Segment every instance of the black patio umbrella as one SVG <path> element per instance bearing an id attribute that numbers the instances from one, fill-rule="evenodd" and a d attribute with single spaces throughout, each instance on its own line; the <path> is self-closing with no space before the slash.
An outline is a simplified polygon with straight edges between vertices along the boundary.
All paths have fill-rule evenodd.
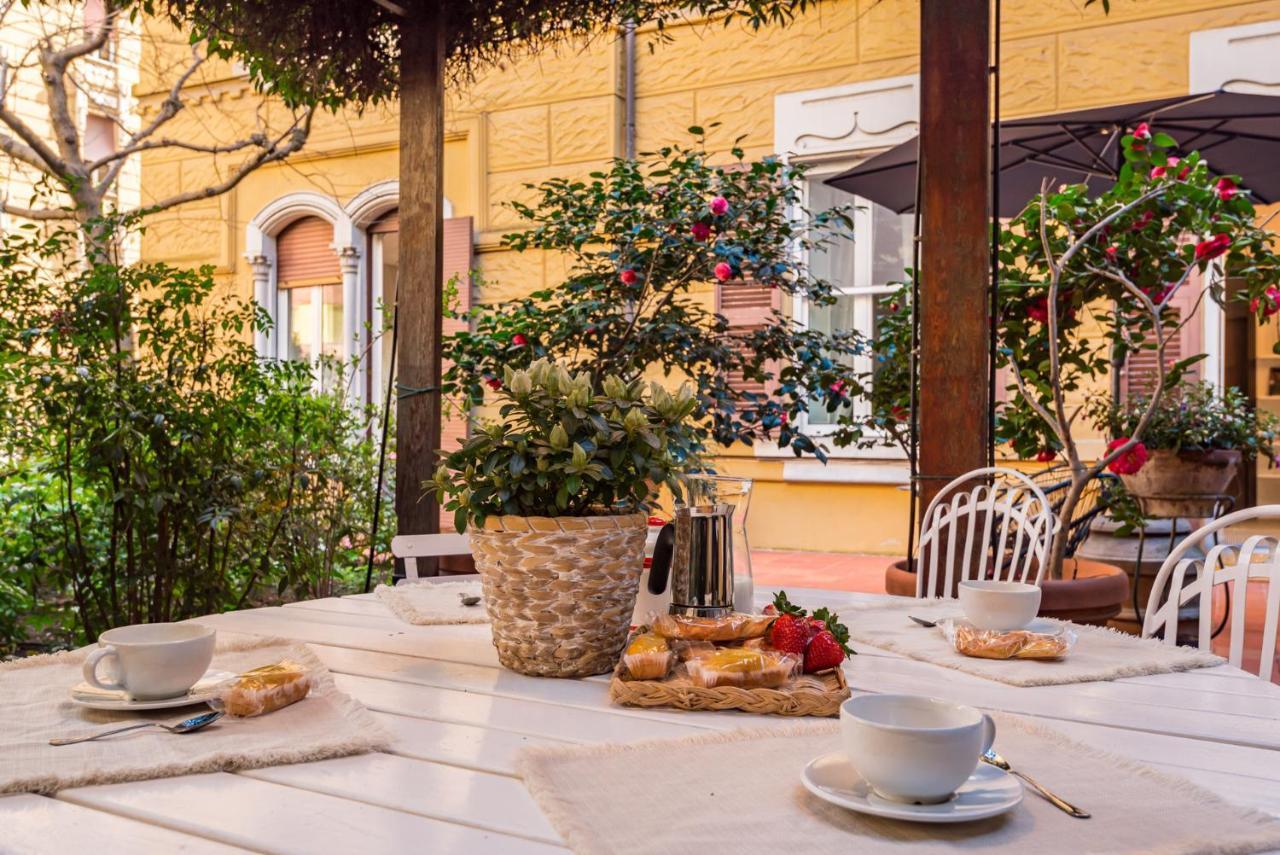
<path id="1" fill-rule="evenodd" d="M 1215 173 L 1240 175 L 1256 202 L 1267 203 L 1280 199 L 1280 97 L 1221 91 L 1000 122 L 999 215 L 1014 217 L 1039 190 L 1045 177 L 1057 183 L 1085 183 L 1096 193 L 1113 183 L 1121 159 L 1119 138 L 1143 120 L 1174 138 L 1182 152 L 1200 151 Z M 831 178 L 826 183 L 904 214 L 914 208 L 918 144 L 916 137 Z"/>

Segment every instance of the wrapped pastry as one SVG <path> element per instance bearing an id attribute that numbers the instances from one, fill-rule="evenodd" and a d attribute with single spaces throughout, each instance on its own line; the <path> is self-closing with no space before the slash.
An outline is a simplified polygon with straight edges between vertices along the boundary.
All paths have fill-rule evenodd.
<path id="1" fill-rule="evenodd" d="M 793 676 L 800 663 L 799 658 L 788 654 L 737 647 L 723 647 L 708 655 L 688 660 L 685 666 L 691 682 L 703 688 L 712 688 L 720 686 L 734 686 L 746 688 L 781 686 Z"/>
<path id="2" fill-rule="evenodd" d="M 940 625 L 944 633 L 957 652 L 972 657 L 1002 660 L 1007 659 L 1058 659 L 1066 655 L 1073 646 L 1076 636 L 1067 629 L 1057 633 L 1036 633 L 1025 630 L 1001 631 L 980 630 L 965 622 L 943 621 Z"/>
<path id="3" fill-rule="evenodd" d="M 645 680 L 664 679 L 668 673 L 675 658 L 667 639 L 650 632 L 643 632 L 632 637 L 622 657 L 622 661 L 632 679 Z"/>
<path id="4" fill-rule="evenodd" d="M 709 641 L 674 639 L 670 641 L 671 648 L 681 662 L 686 662 L 691 659 L 698 658 L 714 653 L 718 649 L 714 643 Z"/>
<path id="5" fill-rule="evenodd" d="M 250 717 L 274 711 L 303 699 L 310 689 L 310 677 L 305 667 L 291 660 L 283 660 L 278 663 L 257 668 L 246 672 L 224 684 L 220 689 L 220 701 L 227 714 L 240 717 Z"/>
<path id="6" fill-rule="evenodd" d="M 654 630 L 663 637 L 693 640 L 718 641 L 740 641 L 764 635 L 775 616 L 750 614 L 735 612 L 723 617 L 716 618 L 663 614 L 654 618 Z"/>

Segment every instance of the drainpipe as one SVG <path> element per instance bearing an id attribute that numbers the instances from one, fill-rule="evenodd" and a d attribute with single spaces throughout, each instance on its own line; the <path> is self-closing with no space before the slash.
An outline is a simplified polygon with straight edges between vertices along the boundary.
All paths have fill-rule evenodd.
<path id="1" fill-rule="evenodd" d="M 635 146 L 636 127 L 635 118 L 635 86 L 636 80 L 635 23 L 628 21 L 623 28 L 623 37 L 624 59 L 623 67 L 624 87 L 624 156 L 628 159 L 634 159 L 636 155 Z"/>

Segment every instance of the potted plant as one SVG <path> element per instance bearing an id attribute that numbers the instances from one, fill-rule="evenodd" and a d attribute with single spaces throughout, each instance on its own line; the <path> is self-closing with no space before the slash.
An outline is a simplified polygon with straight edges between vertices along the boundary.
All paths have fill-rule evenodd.
<path id="1" fill-rule="evenodd" d="M 1172 517 L 1198 517 L 1208 515 L 1207 507 L 1226 491 L 1242 459 L 1254 459 L 1260 453 L 1274 462 L 1274 444 L 1280 423 L 1274 414 L 1254 409 L 1240 390 L 1231 387 L 1219 394 L 1209 383 L 1199 383 L 1173 389 L 1156 402 L 1139 441 L 1128 453 L 1112 461 L 1110 469 L 1118 475 L 1143 516 Z M 1136 396 L 1116 406 L 1111 400 L 1096 400 L 1092 406 L 1095 425 L 1112 436 L 1112 445 L 1121 444 L 1134 435 L 1151 402 L 1147 396 Z"/>
<path id="2" fill-rule="evenodd" d="M 648 510 L 658 489 L 689 464 L 693 436 L 688 420 L 697 403 L 687 386 L 672 394 L 659 385 L 607 376 L 596 388 L 589 372 L 572 373 L 563 365 L 538 359 L 525 370 L 506 369 L 498 395 L 500 419 L 479 427 L 474 437 L 444 458 L 430 487 L 453 514 L 458 531 L 469 530 L 500 662 L 515 671 L 536 676 L 579 677 L 611 671 L 625 643 L 642 569 Z"/>

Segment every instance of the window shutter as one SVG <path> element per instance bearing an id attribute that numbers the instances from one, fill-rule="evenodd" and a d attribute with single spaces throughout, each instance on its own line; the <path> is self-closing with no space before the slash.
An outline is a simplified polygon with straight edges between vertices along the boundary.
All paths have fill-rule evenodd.
<path id="1" fill-rule="evenodd" d="M 342 280 L 338 258 L 331 246 L 333 239 L 333 225 L 318 217 L 308 216 L 291 223 L 276 238 L 277 269 L 277 286 L 282 289 L 307 286 L 340 284 Z"/>
<path id="2" fill-rule="evenodd" d="M 738 280 L 716 284 L 716 311 L 728 320 L 730 336 L 741 336 L 765 327 L 771 319 L 773 311 L 781 308 L 781 291 L 765 285 Z M 734 390 L 743 393 L 767 394 L 772 390 L 758 381 L 744 379 L 740 372 L 731 372 L 727 380 Z M 739 344 L 740 348 L 745 348 L 745 344 Z"/>
<path id="3" fill-rule="evenodd" d="M 1180 323 L 1190 312 L 1196 312 L 1195 316 L 1175 335 L 1170 339 L 1165 348 L 1165 370 L 1182 359 L 1204 352 L 1203 327 L 1203 315 L 1196 305 L 1201 289 L 1201 283 L 1198 275 L 1194 275 L 1181 286 L 1165 309 L 1165 317 Z M 1124 370 L 1122 384 L 1125 397 L 1151 394 L 1154 390 L 1158 379 L 1156 350 L 1152 348 L 1129 354 Z M 1191 366 L 1184 377 L 1186 382 L 1194 382 L 1201 378 L 1201 364 Z"/>
<path id="4" fill-rule="evenodd" d="M 458 276 L 458 308 L 463 311 L 471 309 L 471 283 L 468 275 L 472 267 L 472 217 L 447 218 L 444 222 L 443 247 L 444 282 Z M 447 451 L 455 449 L 468 435 L 468 417 L 447 408 L 442 426 L 442 448 Z M 467 325 L 463 320 L 446 317 L 443 321 L 443 330 L 446 335 L 465 329 Z M 447 370 L 450 363 L 445 353 L 443 370 Z M 452 524 L 452 513 L 447 523 Z"/>

